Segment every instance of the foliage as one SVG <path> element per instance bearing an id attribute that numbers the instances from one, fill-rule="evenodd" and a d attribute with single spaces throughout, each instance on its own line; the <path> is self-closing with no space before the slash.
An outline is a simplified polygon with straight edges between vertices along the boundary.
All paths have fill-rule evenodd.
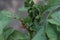
<path id="1" fill-rule="evenodd" d="M 18 19 L 18 16 L 15 16 L 14 13 L 12 13 L 6 10 L 2 10 L 4 11 L 0 11 L 0 40 L 25 40 L 23 39 L 27 40 L 28 36 L 27 38 L 26 35 L 22 34 L 24 33 L 19 32 L 16 30 L 12 28 L 7 28 L 6 30 L 6 27 L 11 21 L 12 20 L 15 18 Z"/>
<path id="2" fill-rule="evenodd" d="M 31 0 L 26 0 L 25 5 L 26 8 L 28 8 L 27 12 L 28 10 L 28 16 L 24 19 L 23 18 L 23 25 L 24 24 L 26 25 L 26 28 L 29 32 L 32 38 L 30 39 L 33 40 L 60 40 L 59 37 L 60 37 L 59 32 L 60 34 L 59 29 L 60 31 L 59 27 L 60 23 L 59 25 L 59 20 L 60 16 L 59 18 L 60 12 L 60 11 L 55 11 L 58 10 L 59 6 L 60 8 L 60 2 L 59 4 L 60 0 L 47 0 L 47 4 L 39 5 L 41 4 L 35 4 L 37 3 L 33 4 L 35 3 Z M 29 15 L 29 19 L 31 20 L 26 19 Z M 28 21 L 24 21 L 25 20 L 26 20 Z M 25 22 L 26 23 L 24 23 L 24 22 Z M 31 33 L 32 33 L 32 34 L 31 35 Z"/>
<path id="3" fill-rule="evenodd" d="M 19 11 L 26 11 L 28 12 L 28 16 L 26 18 L 22 19 L 20 19 L 20 20 L 25 27 L 24 28 L 28 30 L 29 34 L 28 32 L 29 35 L 24 34 L 12 28 L 5 29 L 9 22 L 10 24 L 11 20 L 15 18 L 16 17 L 16 19 L 20 17 L 15 16 L 14 17 L 14 13 L 12 13 L 6 10 L 0 11 L 0 40 L 60 40 L 60 9 L 59 11 L 55 11 L 60 7 L 60 0 L 47 0 L 47 4 L 42 4 L 44 5 L 34 3 L 33 0 L 26 0 L 25 3 L 25 7 L 22 8 L 22 10 L 19 8 Z"/>

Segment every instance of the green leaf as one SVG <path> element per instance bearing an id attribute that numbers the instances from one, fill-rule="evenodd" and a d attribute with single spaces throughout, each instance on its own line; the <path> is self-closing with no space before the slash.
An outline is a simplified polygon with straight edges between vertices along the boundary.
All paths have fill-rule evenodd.
<path id="1" fill-rule="evenodd" d="M 10 13 L 7 11 L 1 11 L 0 16 L 0 33 L 1 35 L 3 30 L 8 24 L 9 23 L 10 23 L 12 19 L 13 16 L 10 15 L 12 15 L 12 13 Z M 8 17 L 10 16 L 11 16 L 12 17 Z"/>
<path id="2" fill-rule="evenodd" d="M 50 40 L 57 40 L 57 35 L 53 28 L 49 25 L 47 26 L 46 27 L 46 32 L 49 39 Z"/>
<path id="3" fill-rule="evenodd" d="M 1 11 L 1 13 L 2 15 L 10 18 L 14 18 L 15 16 L 15 14 L 7 10 L 5 10 Z"/>
<path id="4" fill-rule="evenodd" d="M 59 31 L 60 33 L 60 26 L 57 26 L 57 31 Z"/>
<path id="5" fill-rule="evenodd" d="M 47 2 L 47 5 L 42 5 L 44 6 L 40 5 L 41 6 L 37 7 L 41 14 L 42 13 L 48 11 L 52 11 L 58 8 L 59 6 L 60 8 L 60 0 L 47 0 L 46 4 Z"/>
<path id="6" fill-rule="evenodd" d="M 1 34 L 0 36 L 0 40 L 6 40 L 4 38 L 4 34 Z"/>
<path id="7" fill-rule="evenodd" d="M 4 31 L 5 40 L 7 40 L 10 35 L 14 32 L 14 29 L 10 28 L 9 28 L 5 30 Z"/>
<path id="8" fill-rule="evenodd" d="M 55 10 L 60 7 L 60 5 L 55 5 L 57 6 L 53 6 L 47 9 L 48 10 L 45 10 L 50 12 Z"/>
<path id="9" fill-rule="evenodd" d="M 13 39 L 14 40 L 27 40 L 26 36 L 22 33 L 15 30 L 12 35 L 9 35 L 11 36 L 7 39 L 9 40 Z"/>
<path id="10" fill-rule="evenodd" d="M 58 12 L 54 12 L 51 16 L 53 18 L 46 20 L 49 22 L 53 24 L 59 25 L 60 27 L 60 11 L 56 11 Z"/>
<path id="11" fill-rule="evenodd" d="M 31 21 L 31 19 L 28 15 L 27 17 L 23 19 L 23 22 L 24 24 L 32 22 Z"/>
<path id="12" fill-rule="evenodd" d="M 9 22 L 10 24 L 11 19 L 4 16 L 1 20 L 0 18 L 0 35 L 1 35 L 3 30 L 8 24 Z"/>
<path id="13" fill-rule="evenodd" d="M 44 32 L 45 32 L 44 29 L 43 25 L 38 32 L 33 38 L 32 40 L 47 40 Z"/>
<path id="14" fill-rule="evenodd" d="M 47 2 L 48 6 L 53 6 L 60 5 L 60 0 L 48 0 L 48 4 Z"/>
<path id="15" fill-rule="evenodd" d="M 4 11 L 4 10 L 0 12 L 0 34 L 1 36 L 2 35 L 1 37 L 0 35 L 0 38 L 2 40 L 4 39 L 2 39 L 3 34 L 3 31 L 6 26 L 10 23 L 13 17 L 12 13 L 11 12 L 9 13 L 8 11 Z M 12 15 L 12 16 L 11 17 L 11 15 Z"/>
<path id="16" fill-rule="evenodd" d="M 40 30 L 40 24 L 38 22 L 34 22 L 34 26 L 32 27 L 31 28 L 37 32 Z"/>

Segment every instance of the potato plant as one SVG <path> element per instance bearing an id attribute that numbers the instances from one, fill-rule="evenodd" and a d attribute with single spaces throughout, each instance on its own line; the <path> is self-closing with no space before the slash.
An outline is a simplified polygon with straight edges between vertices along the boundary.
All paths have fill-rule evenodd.
<path id="1" fill-rule="evenodd" d="M 59 11 L 60 5 L 60 0 L 47 0 L 46 5 L 45 3 L 43 4 L 39 3 L 35 3 L 34 0 L 25 0 L 25 3 L 24 8 L 19 8 L 18 12 L 19 10 L 19 12 L 22 11 L 27 11 L 28 12 L 28 16 L 22 19 L 18 16 L 14 16 L 14 13 L 10 12 L 6 10 L 4 10 L 0 11 L 0 40 L 60 40 L 60 9 Z M 28 33 L 26 34 L 24 34 L 12 28 L 6 28 L 9 23 L 10 23 L 13 18 L 14 20 L 14 18 L 21 21 L 23 26 L 22 28 L 27 29 Z M 39 1 L 40 3 L 40 0 Z"/>

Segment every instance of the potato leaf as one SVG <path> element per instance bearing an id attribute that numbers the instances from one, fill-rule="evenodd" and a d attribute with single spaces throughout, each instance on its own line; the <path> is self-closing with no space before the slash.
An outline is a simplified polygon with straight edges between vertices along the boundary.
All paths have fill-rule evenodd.
<path id="1" fill-rule="evenodd" d="M 32 40 L 47 40 L 46 37 L 44 33 L 45 33 L 44 28 L 43 26 L 42 26 L 35 36 L 34 36 Z"/>

